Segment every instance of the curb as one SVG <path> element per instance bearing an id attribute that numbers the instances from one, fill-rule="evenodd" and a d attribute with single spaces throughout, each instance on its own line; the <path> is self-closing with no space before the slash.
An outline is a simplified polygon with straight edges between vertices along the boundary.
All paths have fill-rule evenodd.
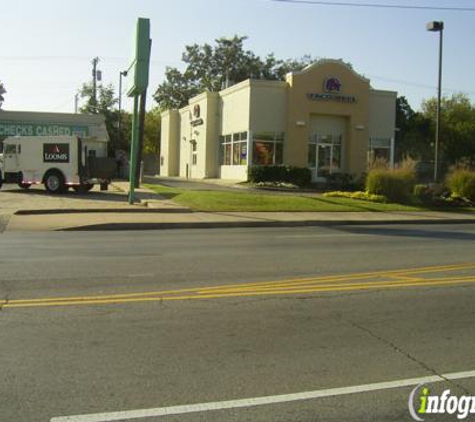
<path id="1" fill-rule="evenodd" d="M 475 224 L 475 219 L 423 219 L 419 220 L 381 220 L 377 221 L 349 220 L 317 221 L 313 220 L 293 221 L 247 221 L 225 222 L 189 222 L 167 223 L 108 223 L 59 229 L 55 231 L 123 231 L 138 230 L 136 231 L 151 230 L 186 229 L 211 229 L 234 228 L 280 228 L 307 227 L 311 226 L 320 227 L 349 226 L 370 226 L 393 225 L 434 225 L 447 224 Z"/>
<path id="2" fill-rule="evenodd" d="M 185 214 L 192 213 L 192 211 L 186 208 L 172 208 L 168 209 L 164 208 L 154 208 L 145 207 L 141 208 L 101 208 L 77 209 L 73 208 L 57 209 L 48 209 L 42 210 L 38 209 L 28 210 L 18 210 L 13 213 L 13 215 L 48 215 L 67 214 L 112 213 L 134 214 L 135 213 L 158 213 L 181 214 L 181 213 Z"/>

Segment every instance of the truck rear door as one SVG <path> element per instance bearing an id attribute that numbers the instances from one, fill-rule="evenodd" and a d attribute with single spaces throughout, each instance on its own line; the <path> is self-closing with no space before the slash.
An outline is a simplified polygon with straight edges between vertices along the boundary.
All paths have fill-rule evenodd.
<path id="1" fill-rule="evenodd" d="M 4 173 L 17 173 L 19 170 L 19 155 L 21 146 L 14 143 L 6 143 L 4 146 Z"/>

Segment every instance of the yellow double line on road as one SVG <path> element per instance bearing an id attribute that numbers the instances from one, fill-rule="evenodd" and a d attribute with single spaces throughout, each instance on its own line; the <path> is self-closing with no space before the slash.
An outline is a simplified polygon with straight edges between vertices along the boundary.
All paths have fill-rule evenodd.
<path id="1" fill-rule="evenodd" d="M 98 305 L 144 302 L 189 300 L 260 296 L 304 294 L 324 292 L 359 291 L 365 290 L 436 286 L 475 283 L 475 262 L 466 264 L 450 265 L 388 271 L 383 271 L 285 280 L 235 284 L 187 289 L 105 295 L 98 295 L 71 297 L 63 297 L 0 301 L 0 308 L 15 308 L 38 307 Z M 434 275 L 449 272 L 474 270 L 472 275 L 444 277 L 434 277 Z M 426 276 L 432 274 L 431 278 Z"/>

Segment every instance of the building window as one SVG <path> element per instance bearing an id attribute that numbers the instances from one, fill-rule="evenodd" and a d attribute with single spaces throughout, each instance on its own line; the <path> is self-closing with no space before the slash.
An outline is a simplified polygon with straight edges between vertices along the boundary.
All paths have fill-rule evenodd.
<path id="1" fill-rule="evenodd" d="M 269 132 L 264 132 L 262 133 L 256 133 L 253 139 L 253 164 L 258 165 L 283 165 L 283 150 L 285 133 Z"/>
<path id="2" fill-rule="evenodd" d="M 322 135 L 312 134 L 310 138 L 308 146 L 308 168 L 316 169 L 318 177 L 324 177 L 330 174 L 337 173 L 342 171 L 342 136 L 328 135 Z"/>
<path id="3" fill-rule="evenodd" d="M 371 137 L 369 143 L 369 157 L 371 161 L 378 159 L 379 160 L 384 160 L 389 163 L 391 159 L 391 138 L 381 138 Z"/>
<path id="4" fill-rule="evenodd" d="M 234 133 L 229 135 L 220 136 L 221 154 L 221 165 L 247 165 L 247 146 L 248 132 L 247 131 L 243 132 Z"/>

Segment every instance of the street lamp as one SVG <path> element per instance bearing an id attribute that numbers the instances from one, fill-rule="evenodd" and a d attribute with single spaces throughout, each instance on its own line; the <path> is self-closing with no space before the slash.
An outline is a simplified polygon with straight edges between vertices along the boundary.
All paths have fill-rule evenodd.
<path id="1" fill-rule="evenodd" d="M 122 120 L 121 115 L 121 111 L 122 91 L 122 77 L 127 77 L 128 72 L 126 70 L 120 72 L 119 83 L 119 107 L 118 126 L 118 143 L 120 146 L 121 140 L 121 126 Z"/>
<path id="2" fill-rule="evenodd" d="M 444 21 L 432 21 L 427 24 L 427 30 L 431 32 L 439 32 L 440 35 L 439 40 L 439 65 L 438 88 L 437 113 L 436 122 L 435 152 L 434 173 L 434 181 L 436 182 L 438 178 L 438 159 L 439 145 L 441 118 L 441 97 L 442 75 L 442 68 L 443 46 L 443 39 Z"/>

